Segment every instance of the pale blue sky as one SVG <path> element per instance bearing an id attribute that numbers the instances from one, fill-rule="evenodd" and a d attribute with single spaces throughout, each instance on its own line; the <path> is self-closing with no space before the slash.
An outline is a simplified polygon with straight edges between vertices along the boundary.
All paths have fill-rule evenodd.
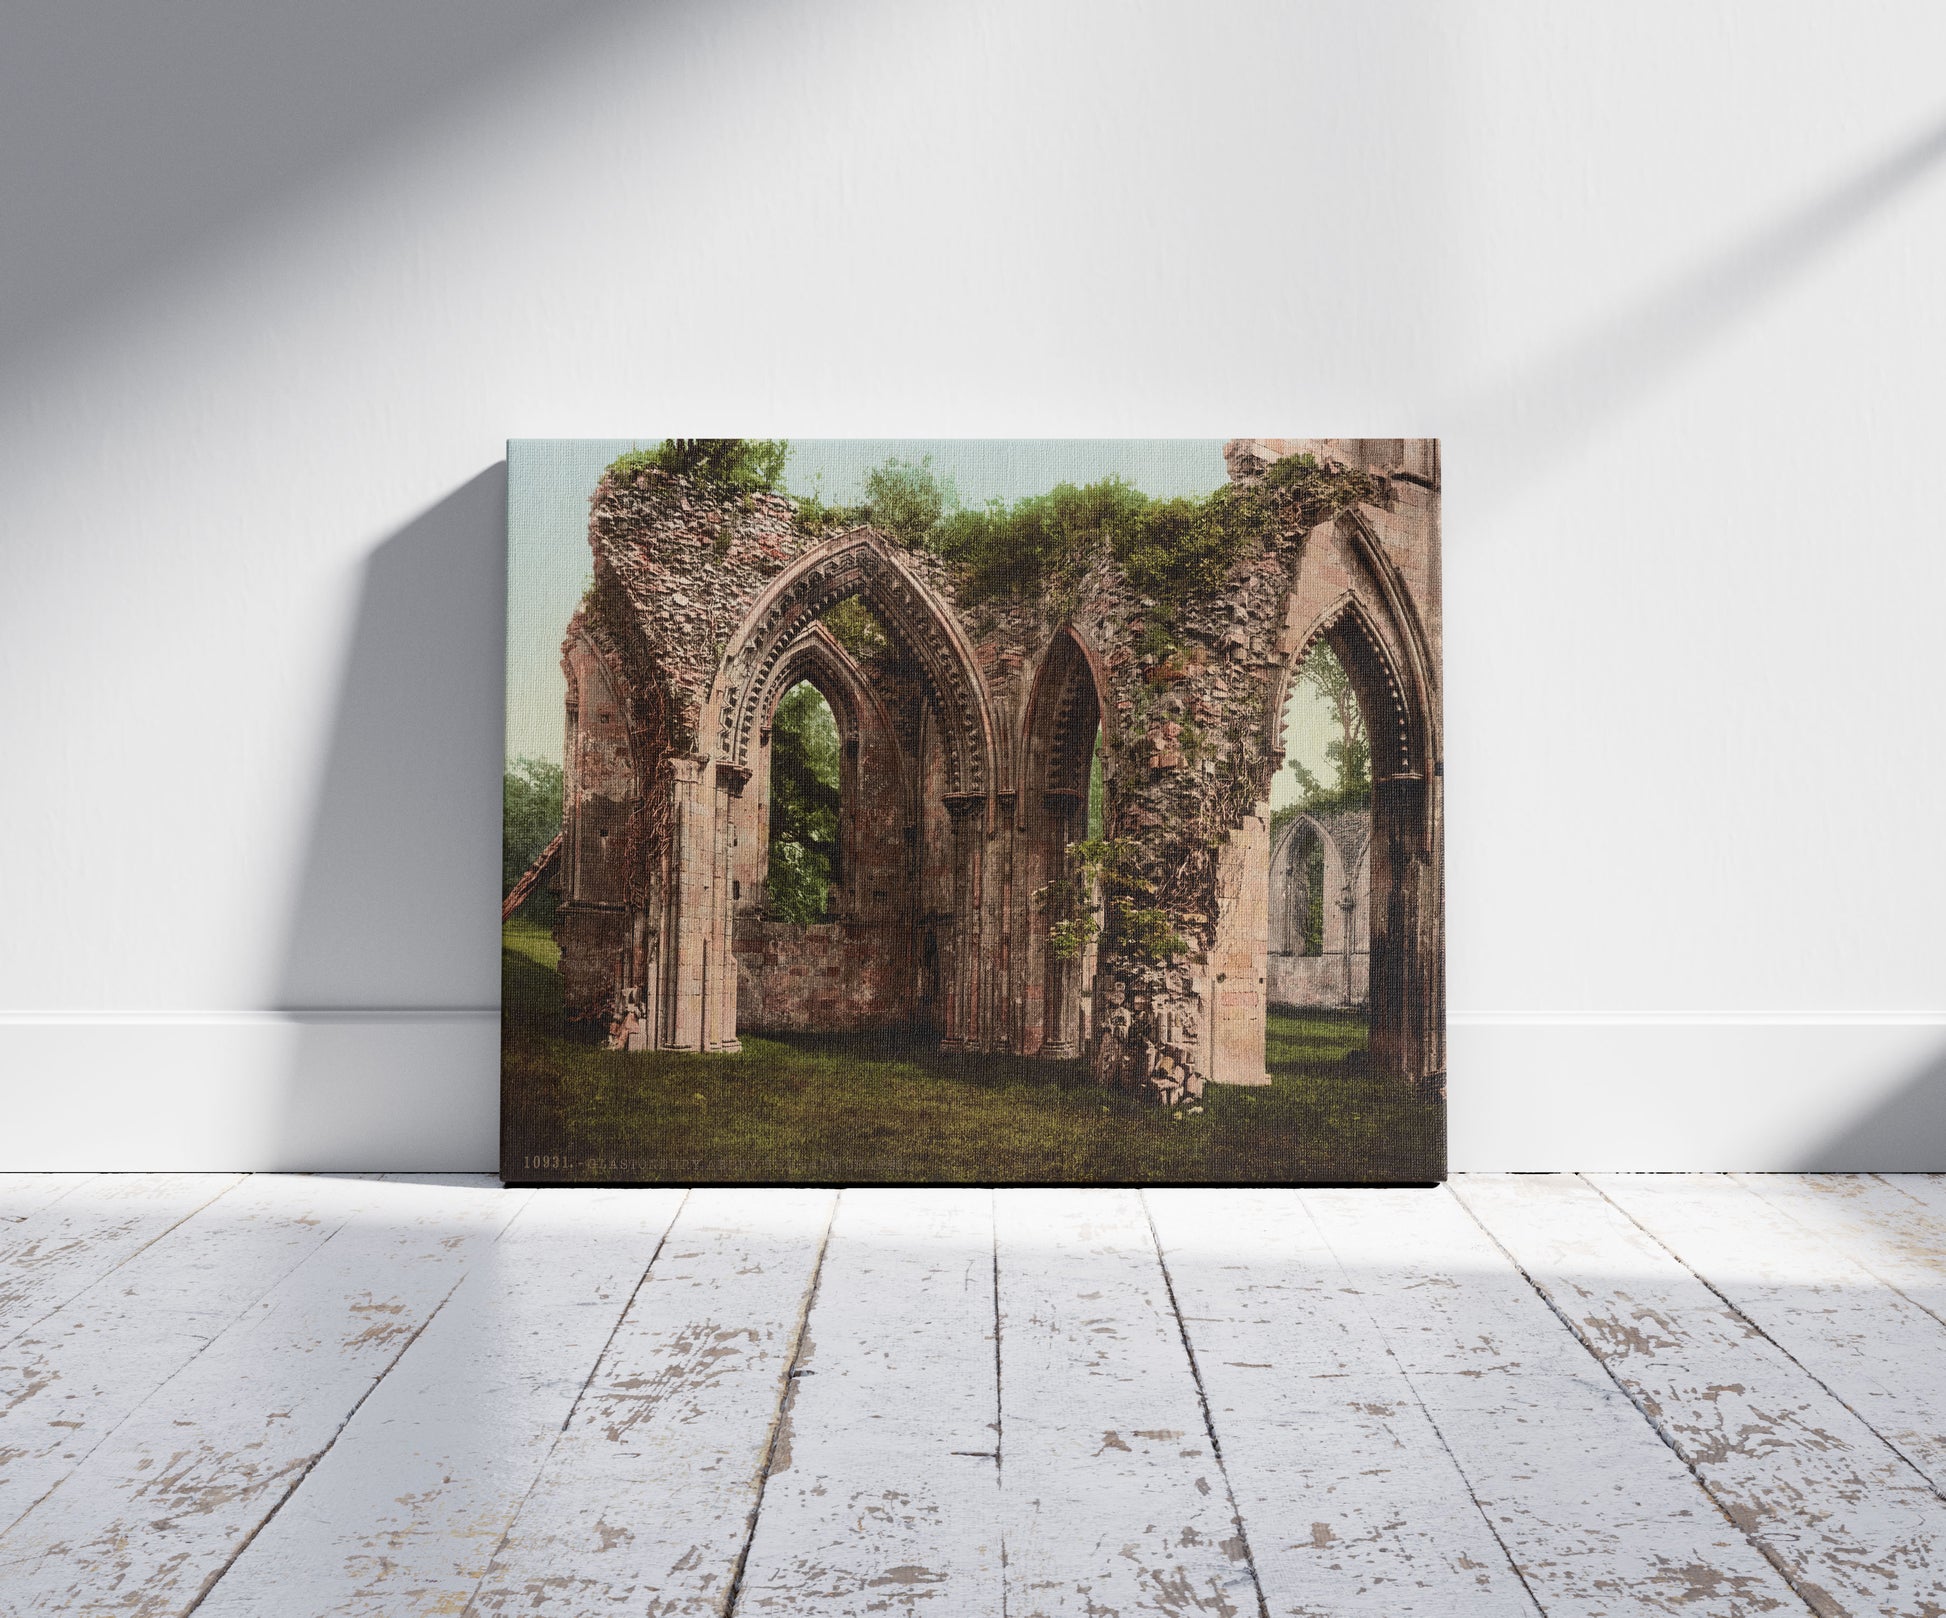
<path id="1" fill-rule="evenodd" d="M 656 436 L 636 439 L 514 440 L 508 444 L 509 531 L 507 707 L 506 748 L 508 760 L 529 755 L 557 761 L 561 754 L 565 688 L 559 666 L 561 636 L 591 573 L 587 536 L 588 503 L 603 469 L 628 448 L 661 442 Z M 993 498 L 1010 502 L 1066 482 L 1084 484 L 1114 474 L 1153 497 L 1206 494 L 1226 480 L 1220 440 L 793 440 L 784 480 L 787 490 L 841 504 L 861 498 L 865 473 L 892 456 L 914 461 L 930 455 L 934 468 L 954 484 L 962 505 L 980 505 Z M 1326 733 L 1322 706 L 1301 696 L 1290 719 L 1291 752 L 1319 770 Z M 1274 805 L 1295 797 L 1288 770 L 1273 787 Z"/>

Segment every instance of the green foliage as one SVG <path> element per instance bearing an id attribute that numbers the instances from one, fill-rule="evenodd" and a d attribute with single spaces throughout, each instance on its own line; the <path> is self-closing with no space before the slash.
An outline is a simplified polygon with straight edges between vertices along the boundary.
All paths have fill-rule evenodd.
<path id="1" fill-rule="evenodd" d="M 521 757 L 503 775 L 503 899 L 511 892 L 517 881 L 561 829 L 563 812 L 563 772 L 559 765 L 534 757 Z M 544 889 L 531 897 L 522 912 L 551 921 L 555 897 Z"/>
<path id="2" fill-rule="evenodd" d="M 1010 1057 L 942 1055 L 930 1041 L 884 1037 L 773 1039 L 744 1035 L 740 1054 L 608 1050 L 564 1038 L 552 939 L 517 920 L 504 929 L 503 971 L 510 1139 L 550 1164 L 546 1177 L 568 1180 L 639 1179 L 672 1183 L 760 1179 L 822 1183 L 1287 1183 L 1293 1180 L 1431 1180 L 1439 1174 L 1440 1109 L 1366 1065 L 1364 1026 L 1352 1018 L 1273 1011 L 1268 1021 L 1269 1086 L 1210 1086 L 1201 1113 L 1177 1119 L 1146 1100 L 1099 1089 L 1083 1066 Z"/>
<path id="3" fill-rule="evenodd" d="M 1153 660 L 1159 663 L 1166 663 L 1181 650 L 1180 644 L 1164 622 L 1153 618 L 1145 623 L 1141 634 L 1137 637 L 1134 648 L 1138 657 L 1145 662 Z"/>
<path id="4" fill-rule="evenodd" d="M 861 599 L 850 597 L 827 609 L 819 621 L 854 659 L 865 660 L 884 652 L 889 643 L 882 625 Z"/>
<path id="5" fill-rule="evenodd" d="M 795 496 L 797 526 L 802 532 L 814 537 L 855 527 L 869 519 L 868 507 L 826 504 L 817 494 L 808 496 Z"/>
<path id="6" fill-rule="evenodd" d="M 1306 840 L 1303 851 L 1305 891 L 1305 909 L 1303 919 L 1303 954 L 1310 956 L 1322 954 L 1324 890 L 1324 848 L 1321 840 L 1313 836 Z"/>
<path id="7" fill-rule="evenodd" d="M 1213 591 L 1219 586 L 1255 531 L 1249 509 L 1253 504 L 1248 493 L 1225 486 L 1199 502 L 1180 498 L 1154 503 L 1143 515 L 1143 520 L 1118 534 L 1114 551 L 1131 586 L 1169 611 L 1191 595 Z"/>
<path id="8" fill-rule="evenodd" d="M 1328 643 L 1321 640 L 1308 654 L 1298 676 L 1298 685 L 1317 693 L 1329 707 L 1340 734 L 1324 749 L 1336 772 L 1336 782 L 1327 789 L 1312 772 L 1293 759 L 1285 761 L 1298 777 L 1300 791 L 1299 808 L 1312 814 L 1326 814 L 1362 810 L 1370 806 L 1372 791 L 1369 738 L 1351 677 Z"/>
<path id="9" fill-rule="evenodd" d="M 1091 752 L 1086 820 L 1087 837 L 1091 840 L 1101 839 L 1105 834 L 1105 784 L 1102 734 L 1098 726 Z"/>
<path id="10" fill-rule="evenodd" d="M 1101 543 L 1119 547 L 1125 532 L 1137 527 L 1150 503 L 1147 496 L 1116 477 L 1081 487 L 1066 482 L 1041 495 L 1026 497 L 1009 506 L 996 500 L 979 510 L 963 509 L 946 513 L 933 528 L 930 547 L 963 570 L 964 590 L 969 601 L 1005 596 L 1024 597 L 1038 592 L 1049 577 L 1083 564 L 1087 555 Z"/>
<path id="11" fill-rule="evenodd" d="M 771 843 L 766 889 L 767 913 L 770 918 L 804 926 L 822 920 L 828 905 L 828 892 L 833 872 L 828 854 L 793 840 L 779 839 Z"/>
<path id="12" fill-rule="evenodd" d="M 869 523 L 915 548 L 927 546 L 942 515 L 957 508 L 957 494 L 950 479 L 941 478 L 932 468 L 930 455 L 915 463 L 893 457 L 865 475 L 863 502 L 856 504 L 827 503 L 821 496 L 821 478 L 810 494 L 794 496 L 797 528 L 814 537 Z"/>
<path id="13" fill-rule="evenodd" d="M 810 535 L 867 521 L 913 546 L 929 548 L 958 567 L 965 601 L 1043 596 L 1053 605 L 1067 598 L 1061 589 L 1103 548 L 1115 557 L 1132 587 L 1157 603 L 1150 629 L 1158 658 L 1176 646 L 1166 627 L 1184 600 L 1214 592 L 1251 545 L 1259 541 L 1276 506 L 1295 499 L 1320 518 L 1374 493 L 1367 475 L 1323 466 L 1307 455 L 1280 460 L 1252 487 L 1225 486 L 1202 498 L 1154 500 L 1115 476 L 1082 487 L 1068 483 L 1009 504 L 995 499 L 979 509 L 960 508 L 953 484 L 933 471 L 929 456 L 916 463 L 891 459 L 867 475 L 862 505 L 826 505 L 818 494 L 798 498 L 798 525 Z"/>
<path id="14" fill-rule="evenodd" d="M 1375 493 L 1367 474 L 1321 466 L 1312 456 L 1279 460 L 1253 487 L 1224 486 L 1202 498 L 1153 499 L 1116 477 L 1083 486 L 1066 484 L 1008 505 L 996 500 L 979 509 L 956 509 L 949 497 L 923 530 L 918 521 L 930 508 L 923 499 L 908 499 L 900 509 L 912 513 L 900 537 L 923 543 L 962 569 L 962 586 L 968 602 L 1001 597 L 1028 598 L 1077 573 L 1097 550 L 1105 547 L 1121 565 L 1129 585 L 1158 604 L 1147 632 L 1156 656 L 1165 658 L 1175 645 L 1167 627 L 1184 601 L 1216 591 L 1239 560 L 1260 540 L 1275 509 L 1291 500 L 1303 504 L 1317 520 Z M 917 479 L 916 495 L 931 487 L 929 469 L 890 463 L 900 476 Z"/>
<path id="15" fill-rule="evenodd" d="M 1167 912 L 1158 908 L 1137 906 L 1132 898 L 1122 895 L 1112 902 L 1111 909 L 1115 917 L 1117 938 L 1139 958 L 1160 964 L 1171 956 L 1186 954 L 1190 948 L 1189 942 L 1174 931 L 1172 920 Z"/>
<path id="16" fill-rule="evenodd" d="M 1189 951 L 1190 943 L 1175 932 L 1170 915 L 1162 909 L 1138 905 L 1133 895 L 1147 896 L 1154 887 L 1141 873 L 1138 848 L 1122 840 L 1093 837 L 1066 845 L 1075 867 L 1071 875 L 1035 891 L 1036 903 L 1065 912 L 1049 928 L 1049 947 L 1056 956 L 1068 960 L 1080 953 L 1102 930 L 1096 918 L 1096 896 L 1104 879 L 1120 889 L 1108 903 L 1115 939 L 1139 958 L 1158 963 Z"/>
<path id="17" fill-rule="evenodd" d="M 1064 917 L 1050 924 L 1048 935 L 1049 948 L 1056 957 L 1065 960 L 1072 960 L 1081 953 L 1099 932 L 1099 924 L 1090 914 L 1079 917 Z"/>
<path id="18" fill-rule="evenodd" d="M 865 508 L 873 525 L 914 547 L 924 545 L 944 514 L 957 508 L 957 494 L 950 479 L 941 479 L 932 471 L 930 455 L 913 464 L 893 457 L 866 475 L 864 483 Z"/>
<path id="19" fill-rule="evenodd" d="M 772 722 L 770 764 L 769 875 L 766 884 L 767 910 L 772 917 L 802 925 L 820 920 L 826 912 L 829 886 L 838 875 L 841 778 L 840 747 L 836 723 L 822 694 L 809 682 L 799 682 L 780 700 Z"/>
<path id="20" fill-rule="evenodd" d="M 650 468 L 685 476 L 732 491 L 748 492 L 773 492 L 778 488 L 789 452 L 787 440 L 744 439 L 665 439 L 654 449 L 633 448 L 616 459 L 607 469 L 610 475 L 626 480 Z"/>

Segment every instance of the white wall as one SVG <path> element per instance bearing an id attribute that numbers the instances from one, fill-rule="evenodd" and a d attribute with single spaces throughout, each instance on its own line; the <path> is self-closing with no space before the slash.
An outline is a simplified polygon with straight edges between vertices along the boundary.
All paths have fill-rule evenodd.
<path id="1" fill-rule="evenodd" d="M 1934 856 L 1946 782 L 1934 709 L 1946 681 L 1946 541 L 1937 503 L 1946 271 L 1946 12 L 1929 2 L 1562 5 L 1546 0 L 1278 4 L 448 3 L 42 0 L 12 8 L 0 73 L 0 827 L 7 923 L 0 940 L 0 1145 L 4 1167 L 487 1166 L 492 1162 L 503 438 L 694 431 L 793 435 L 1436 434 L 1446 438 L 1453 1156 L 1455 1167 L 1946 1166 L 1946 865 Z"/>

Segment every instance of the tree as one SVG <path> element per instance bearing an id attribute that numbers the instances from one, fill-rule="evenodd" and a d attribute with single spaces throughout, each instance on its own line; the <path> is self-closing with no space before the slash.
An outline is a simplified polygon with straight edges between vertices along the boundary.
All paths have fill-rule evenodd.
<path id="1" fill-rule="evenodd" d="M 1305 792 L 1304 808 L 1312 812 L 1324 812 L 1367 807 L 1371 799 L 1370 746 L 1365 724 L 1349 674 L 1328 644 L 1321 642 L 1309 653 L 1300 672 L 1299 681 L 1325 699 L 1339 728 L 1339 738 L 1327 744 L 1326 754 L 1337 769 L 1337 784 L 1330 792 L 1323 792 L 1315 779 L 1297 765 Z"/>
<path id="2" fill-rule="evenodd" d="M 511 892 L 516 882 L 562 828 L 564 777 L 561 766 L 536 757 L 521 757 L 505 770 L 503 781 L 503 899 Z M 554 897 L 544 889 L 523 908 L 540 919 L 551 919 Z"/>
<path id="3" fill-rule="evenodd" d="M 950 479 L 941 479 L 932 471 L 930 455 L 913 464 L 893 457 L 867 474 L 863 486 L 872 524 L 914 547 L 924 543 L 944 513 L 957 508 L 957 494 Z"/>
<path id="4" fill-rule="evenodd" d="M 769 876 L 766 887 L 767 910 L 774 918 L 802 925 L 820 920 L 826 912 L 829 886 L 839 875 L 841 788 L 840 744 L 835 720 L 822 694 L 810 682 L 799 682 L 778 704 L 771 727 L 770 778 Z"/>

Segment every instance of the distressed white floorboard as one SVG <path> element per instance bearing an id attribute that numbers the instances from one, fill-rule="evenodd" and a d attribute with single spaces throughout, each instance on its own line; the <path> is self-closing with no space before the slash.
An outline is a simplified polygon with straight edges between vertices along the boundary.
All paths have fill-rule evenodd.
<path id="1" fill-rule="evenodd" d="M 40 1208 L 74 1191 L 96 1176 L 84 1173 L 64 1172 L 52 1173 L 0 1172 L 0 1227 L 18 1223 Z"/>
<path id="2" fill-rule="evenodd" d="M 99 1442 L 271 1288 L 360 1210 L 370 1214 L 377 1189 L 325 1178 L 256 1175 L 206 1205 L 0 1349 L 0 1532 L 7 1528 L 86 1457 Z"/>
<path id="3" fill-rule="evenodd" d="M 1808 1601 L 1825 1611 L 1910 1616 L 1946 1610 L 1946 1505 L 1913 1467 L 1776 1344 L 1728 1307 L 1666 1249 L 1587 1183 L 1574 1176 L 1467 1177 L 1457 1192 L 1602 1359 L 1742 1528 L 1774 1557 Z"/>
<path id="4" fill-rule="evenodd" d="M 814 1614 L 1259 1613 L 1275 1618 L 1681 1614 L 1941 1614 L 1946 1523 L 1946 1183 L 1936 1176 L 1466 1178 L 1452 1191 L 699 1191 L 671 1227 L 678 1192 L 502 1191 L 483 1177 L 0 1176 L 0 1287 L 27 1326 L 0 1356 L 0 1612 L 167 1615 L 724 1613 Z"/>
<path id="5" fill-rule="evenodd" d="M 513 1524 L 468 1612 L 514 1615 L 711 1614 L 722 1612 L 748 1539 L 789 1371 L 835 1202 L 831 1191 L 719 1190 L 693 1191 Z"/>
<path id="6" fill-rule="evenodd" d="M 832 1230 L 746 1568 L 736 1612 L 845 1615 L 868 1612 L 919 1612 L 997 1618 L 1002 1611 L 993 1194 L 984 1190 L 846 1190 Z"/>
<path id="7" fill-rule="evenodd" d="M 1286 1190 L 1144 1192 L 1203 1384 L 1268 1610 L 1281 1618 L 1532 1615 L 1538 1611 L 1359 1297 L 1350 1294 L 1337 1260 L 1297 1198 Z"/>
<path id="8" fill-rule="evenodd" d="M 1936 1218 L 1946 1219 L 1946 1173 L 1886 1173 L 1871 1177 L 1925 1205 Z"/>
<path id="9" fill-rule="evenodd" d="M 243 1181 L 245 1176 L 229 1174 L 121 1174 L 100 1176 L 34 1209 L 19 1221 L 0 1226 L 0 1346 L 97 1282 L 182 1221 Z"/>
<path id="10" fill-rule="evenodd" d="M 1549 1618 L 1618 1618 L 1639 1613 L 1707 1614 L 1714 1618 L 1803 1611 L 1800 1597 L 1716 1505 L 1618 1387 L 1450 1193 L 1436 1191 L 1306 1191 L 1298 1194 L 1343 1267 L 1344 1283 L 1359 1299 L 1535 1598 Z"/>
<path id="11" fill-rule="evenodd" d="M 252 1542 L 197 1611 L 200 1618 L 322 1618 L 459 1613 L 471 1597 L 683 1199 L 679 1190 L 537 1190 L 498 1241 L 480 1255 L 447 1302 L 375 1390 L 290 1501 Z"/>
<path id="12" fill-rule="evenodd" d="M 1230 1490 L 1211 1444 L 1193 1374 L 1139 1194 L 1113 1190 L 1015 1191 L 997 1197 L 1001 1359 L 1002 1489 L 1009 1618 L 1062 1614 L 1252 1613 L 1259 1600 Z"/>
<path id="13" fill-rule="evenodd" d="M 1946 1321 L 1946 1195 L 1942 1195 L 1939 1176 L 1804 1175 L 1800 1176 L 1742 1174 L 1731 1177 L 1802 1226 L 1817 1233 L 1933 1316 Z"/>
<path id="14" fill-rule="evenodd" d="M 0 1539 L 0 1587 L 7 1591 L 10 1613 L 178 1614 L 187 1611 L 298 1483 L 350 1416 L 526 1197 L 493 1187 L 340 1182 L 359 1207 L 341 1228 L 116 1428 L 92 1453 Z"/>
<path id="15" fill-rule="evenodd" d="M 1946 1492 L 1946 1326 L 1839 1249 L 1725 1175 L 1593 1175 L 1586 1178 L 1918 1468 L 1938 1492 Z"/>

